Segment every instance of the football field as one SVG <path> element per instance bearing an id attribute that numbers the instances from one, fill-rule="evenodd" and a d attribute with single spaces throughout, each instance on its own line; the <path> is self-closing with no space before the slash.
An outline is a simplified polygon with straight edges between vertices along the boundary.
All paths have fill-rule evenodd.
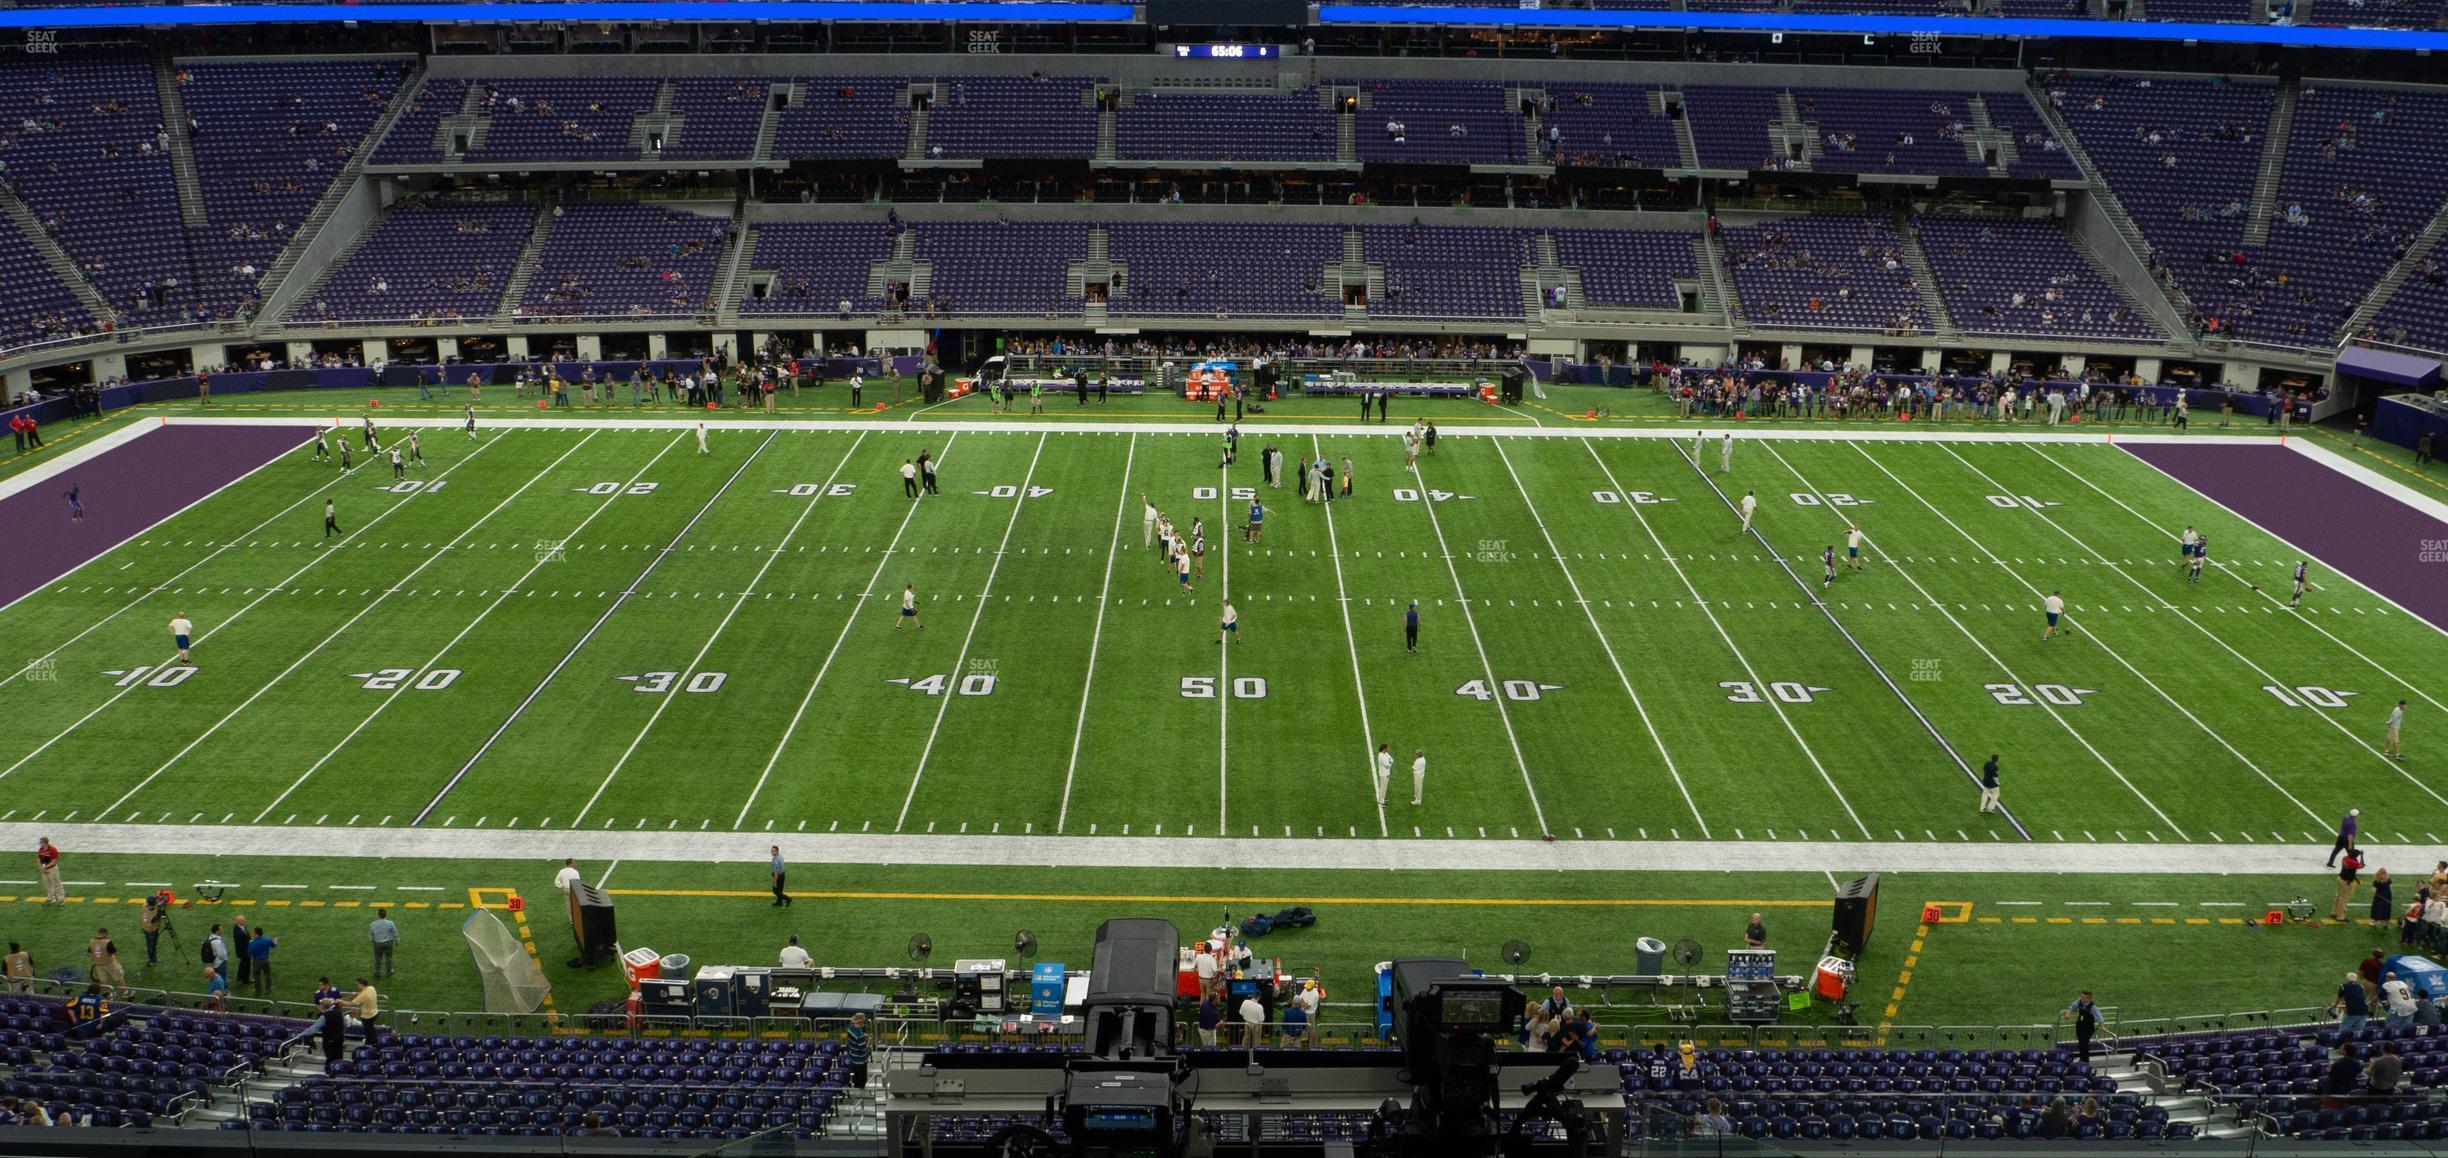
<path id="1" fill-rule="evenodd" d="M 1216 432 L 1122 426 L 718 427 L 703 452 L 683 423 L 582 422 L 423 430 L 427 465 L 395 483 L 386 464 L 344 477 L 298 450 L 0 612 L 14 662 L 0 684 L 0 822 L 705 833 L 710 856 L 761 852 L 765 834 L 1929 842 L 2323 845 L 2349 807 L 2376 844 L 2439 843 L 2448 809 L 2424 748 L 2448 699 L 2448 635 L 2315 560 L 2301 611 L 2288 607 L 2295 549 L 2101 439 L 1741 437 L 1721 470 L 1720 443 L 1623 431 L 1449 432 L 1408 471 L 1398 428 L 1254 428 L 1226 467 Z M 1321 504 L 1259 478 L 1263 446 L 1350 467 L 1352 495 Z M 1145 536 L 1142 496 L 1183 527 L 1204 521 L 1203 573 L 1182 586 Z M 905 498 L 899 470 L 924 449 L 940 460 L 940 494 Z M 2214 545 L 2198 582 L 2181 574 L 2175 536 L 2191 524 Z M 1977 813 L 1974 775 L 1997 753 L 2005 812 Z M 180 611 L 196 623 L 193 665 L 176 664 L 162 625 Z M 2408 699 L 2410 762 L 2383 753 L 2385 716 Z M 2069 630 L 2044 642 L 2042 602 L 2061 591 Z M 1372 771 L 1381 744 L 1396 766 L 1381 802 Z M 1260 541 L 1242 540 L 1252 499 L 1268 508 Z M 1403 613 L 1418 602 L 1419 648 L 1405 650 Z M 1239 609 L 1236 637 L 1218 641 L 1223 600 Z M 1428 761 L 1420 803 L 1411 795 L 1414 752 Z M 1851 524 L 1865 536 L 1858 569 L 1846 557 Z"/>

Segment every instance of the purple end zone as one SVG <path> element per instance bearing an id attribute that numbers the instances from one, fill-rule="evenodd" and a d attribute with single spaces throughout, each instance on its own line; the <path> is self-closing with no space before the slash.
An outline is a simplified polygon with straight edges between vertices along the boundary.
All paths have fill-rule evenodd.
<path id="1" fill-rule="evenodd" d="M 2128 453 L 2182 481 L 2222 505 L 2441 628 L 2448 629 L 2448 563 L 2426 560 L 2425 542 L 2448 543 L 2448 523 L 2294 451 L 2275 446 L 2146 444 L 2120 444 Z"/>
<path id="2" fill-rule="evenodd" d="M 0 553 L 0 605 L 5 605 L 64 575 L 303 442 L 311 426 L 173 426 L 155 429 L 0 502 L 0 537 L 7 545 Z M 81 523 L 72 523 L 66 495 L 72 486 L 78 487 L 86 515 Z"/>

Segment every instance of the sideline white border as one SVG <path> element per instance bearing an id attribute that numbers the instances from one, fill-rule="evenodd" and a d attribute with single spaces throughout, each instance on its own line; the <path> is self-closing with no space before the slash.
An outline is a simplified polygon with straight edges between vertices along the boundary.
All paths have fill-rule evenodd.
<path id="1" fill-rule="evenodd" d="M 1444 437 L 1671 439 L 1687 437 L 1696 430 L 1747 438 L 1808 441 L 2015 442 L 2083 444 L 2156 443 L 2275 446 L 2278 435 L 2140 434 L 2111 431 L 2001 429 L 1897 423 L 1899 429 L 1781 428 L 1707 421 L 1660 423 L 1636 428 L 1587 425 L 1501 426 L 1453 425 L 1439 432 Z M 1219 438 L 1225 425 L 1208 421 L 1102 422 L 926 420 L 884 420 L 724 418 L 708 422 L 681 412 L 671 417 L 478 417 L 479 430 L 539 429 L 692 430 L 703 422 L 711 435 L 726 432 L 809 431 L 834 432 L 1188 434 Z M 370 410 L 343 416 L 164 416 L 165 423 L 245 426 L 323 424 L 342 429 L 371 416 L 384 427 L 460 428 L 465 417 L 387 417 Z M 1399 436 L 1404 424 L 1305 423 L 1295 420 L 1261 419 L 1239 423 L 1244 438 L 1275 436 Z"/>
<path id="2" fill-rule="evenodd" d="M 1220 864 L 1283 865 L 1335 870 L 1487 870 L 1589 872 L 1689 872 L 1700 862 L 1753 872 L 1809 872 L 2213 874 L 2301 874 L 2320 844 L 2176 844 L 2064 842 L 1769 842 L 1751 841 L 1270 838 L 732 832 L 279 826 L 257 829 L 278 834 L 276 856 L 530 860 L 543 867 L 566 857 L 693 864 L 765 864 L 771 844 L 802 865 L 1055 866 L 1094 869 L 1211 869 Z M 0 822 L 0 847 L 29 847 L 42 835 L 77 853 L 184 855 L 225 846 L 234 828 L 209 825 L 51 824 Z M 2424 846 L 2392 846 L 2408 854 Z"/>

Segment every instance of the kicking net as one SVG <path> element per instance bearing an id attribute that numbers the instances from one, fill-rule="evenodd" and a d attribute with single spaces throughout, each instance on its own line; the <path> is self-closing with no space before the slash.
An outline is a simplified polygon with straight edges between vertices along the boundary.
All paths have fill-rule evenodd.
<path id="1" fill-rule="evenodd" d="M 551 989 L 537 961 L 525 950 L 517 934 L 490 909 L 478 909 L 463 922 L 462 933 L 470 947 L 483 987 L 485 1012 L 534 1013 Z"/>

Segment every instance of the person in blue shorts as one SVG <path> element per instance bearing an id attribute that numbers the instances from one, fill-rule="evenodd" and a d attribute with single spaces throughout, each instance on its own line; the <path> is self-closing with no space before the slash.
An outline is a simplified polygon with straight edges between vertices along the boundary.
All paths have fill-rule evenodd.
<path id="1" fill-rule="evenodd" d="M 2046 622 L 2046 628 L 2042 637 L 2044 642 L 2058 633 L 2065 604 L 2059 592 L 2054 590 L 2044 599 L 2044 611 Z"/>
<path id="2" fill-rule="evenodd" d="M 178 661 L 183 664 L 190 663 L 190 651 L 193 629 L 191 621 L 182 612 L 175 612 L 168 625 L 169 632 L 173 635 Z"/>
<path id="3" fill-rule="evenodd" d="M 894 630 L 899 631 L 906 624 L 914 624 L 919 630 L 923 630 L 923 623 L 919 621 L 917 598 L 914 591 L 914 584 L 905 585 L 898 618 Z"/>
<path id="4" fill-rule="evenodd" d="M 1237 643 L 1238 633 L 1238 612 L 1229 599 L 1224 599 L 1222 609 L 1218 644 L 1223 645 L 1228 642 Z"/>
<path id="5" fill-rule="evenodd" d="M 84 511 L 81 502 L 81 487 L 73 483 L 71 489 L 64 495 L 69 505 L 72 523 L 81 523 L 84 515 Z"/>

